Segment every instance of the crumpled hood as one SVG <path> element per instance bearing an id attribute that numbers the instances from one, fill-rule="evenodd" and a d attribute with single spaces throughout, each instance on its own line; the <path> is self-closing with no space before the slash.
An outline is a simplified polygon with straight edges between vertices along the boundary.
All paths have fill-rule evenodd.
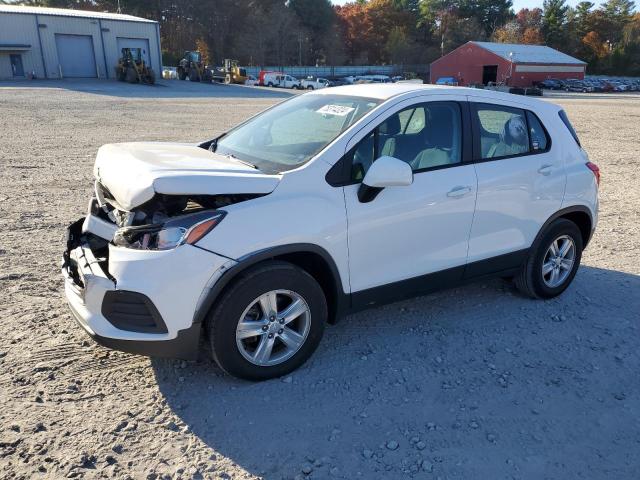
<path id="1" fill-rule="evenodd" d="M 257 170 L 226 157 L 209 151 L 192 144 L 185 144 L 150 142 L 106 144 L 99 149 L 94 167 L 94 176 L 113 196 L 119 206 L 126 210 L 130 210 L 150 200 L 157 193 L 173 195 L 207 195 L 230 194 L 267 194 L 274 190 L 281 179 L 281 175 L 266 175 Z"/>

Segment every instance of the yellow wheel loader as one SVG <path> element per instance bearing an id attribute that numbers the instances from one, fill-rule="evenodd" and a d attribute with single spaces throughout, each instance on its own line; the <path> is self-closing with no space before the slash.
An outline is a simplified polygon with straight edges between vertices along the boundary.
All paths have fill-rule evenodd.
<path id="1" fill-rule="evenodd" d="M 141 48 L 123 48 L 121 52 L 121 56 L 115 69 L 116 73 L 116 78 L 120 81 L 125 81 L 131 83 L 140 83 L 152 85 L 155 83 L 155 73 L 146 63 L 142 57 L 142 52 Z"/>
<path id="2" fill-rule="evenodd" d="M 223 82 L 226 84 L 244 84 L 248 77 L 245 69 L 240 67 L 237 60 L 225 59 L 223 67 L 217 67 L 212 70 L 213 80 L 219 82 Z"/>

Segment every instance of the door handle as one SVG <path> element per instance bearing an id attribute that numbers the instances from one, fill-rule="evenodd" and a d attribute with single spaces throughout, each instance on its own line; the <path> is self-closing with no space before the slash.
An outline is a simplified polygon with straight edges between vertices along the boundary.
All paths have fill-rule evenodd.
<path id="1" fill-rule="evenodd" d="M 458 186 L 456 187 L 455 187 L 447 193 L 447 196 L 453 198 L 459 198 L 471 192 L 471 187 L 469 186 Z"/>
<path id="2" fill-rule="evenodd" d="M 545 164 L 547 165 L 544 165 L 538 169 L 538 173 L 547 176 L 551 174 L 553 169 L 553 165 L 549 164 Z"/>

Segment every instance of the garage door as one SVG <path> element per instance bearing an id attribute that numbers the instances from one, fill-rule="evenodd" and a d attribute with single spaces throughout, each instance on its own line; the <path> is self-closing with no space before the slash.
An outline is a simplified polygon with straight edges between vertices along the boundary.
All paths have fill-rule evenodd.
<path id="1" fill-rule="evenodd" d="M 142 51 L 142 57 L 147 65 L 153 68 L 150 62 L 149 47 L 149 43 L 148 39 L 131 38 L 117 37 L 118 56 L 122 55 L 121 54 L 122 48 L 140 48 Z"/>
<path id="2" fill-rule="evenodd" d="M 61 67 L 63 77 L 96 77 L 96 64 L 92 36 L 76 35 L 56 34 L 55 37 L 59 63 Z"/>

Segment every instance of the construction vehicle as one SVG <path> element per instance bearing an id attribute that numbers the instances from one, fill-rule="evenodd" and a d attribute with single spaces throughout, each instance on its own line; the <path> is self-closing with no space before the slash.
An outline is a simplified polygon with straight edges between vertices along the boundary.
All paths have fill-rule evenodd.
<path id="1" fill-rule="evenodd" d="M 222 67 L 216 67 L 211 70 L 212 76 L 214 81 L 221 82 L 228 84 L 244 84 L 248 77 L 247 74 L 246 69 L 240 67 L 237 60 L 225 59 Z"/>
<path id="2" fill-rule="evenodd" d="M 155 73 L 146 63 L 142 57 L 142 48 L 122 48 L 121 52 L 121 56 L 115 69 L 116 73 L 116 78 L 120 81 L 125 81 L 131 83 L 140 83 L 152 85 L 155 83 Z"/>
<path id="3" fill-rule="evenodd" d="M 180 80 L 186 80 L 198 82 L 211 82 L 212 78 L 211 69 L 203 63 L 201 53 L 198 51 L 185 51 L 183 58 L 180 61 L 177 67 L 177 75 Z"/>

